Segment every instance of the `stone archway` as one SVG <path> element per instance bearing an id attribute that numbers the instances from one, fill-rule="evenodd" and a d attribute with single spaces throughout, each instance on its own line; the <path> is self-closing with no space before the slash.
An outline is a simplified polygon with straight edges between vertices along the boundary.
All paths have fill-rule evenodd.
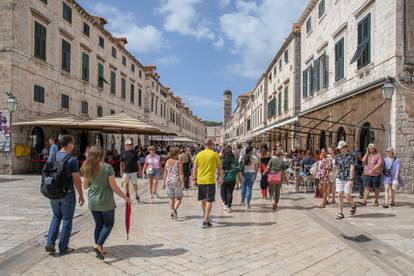
<path id="1" fill-rule="evenodd" d="M 338 145 L 339 141 L 346 141 L 346 132 L 345 130 L 342 126 L 338 128 L 337 133 L 337 137 L 336 141 Z"/>
<path id="2" fill-rule="evenodd" d="M 374 135 L 375 135 L 373 131 L 371 131 L 371 125 L 368 121 L 361 126 L 363 127 L 360 132 L 359 141 L 359 148 L 360 152 L 364 155 L 369 144 L 370 143 L 374 142 L 375 138 Z"/>
<path id="3" fill-rule="evenodd" d="M 323 129 L 320 134 L 319 141 L 319 149 L 322 150 L 322 149 L 326 149 L 327 145 L 326 137 L 326 133 Z"/>

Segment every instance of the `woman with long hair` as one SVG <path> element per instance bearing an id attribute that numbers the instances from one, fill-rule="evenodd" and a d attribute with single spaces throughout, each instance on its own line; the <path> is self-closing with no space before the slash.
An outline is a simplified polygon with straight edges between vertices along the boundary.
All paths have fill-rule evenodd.
<path id="1" fill-rule="evenodd" d="M 170 200 L 170 217 L 177 219 L 178 217 L 178 209 L 181 204 L 183 195 L 184 184 L 183 161 L 179 159 L 180 149 L 178 148 L 171 148 L 169 152 L 168 159 L 166 162 L 164 170 L 164 180 L 163 189 L 166 189 L 166 193 Z"/>
<path id="2" fill-rule="evenodd" d="M 255 181 L 258 170 L 258 161 L 257 157 L 253 153 L 253 147 L 251 146 L 246 147 L 243 163 L 242 185 L 241 194 L 241 205 L 247 207 L 245 208 L 250 209 L 250 203 L 252 196 L 252 191 L 253 185 Z"/>
<path id="3" fill-rule="evenodd" d="M 160 157 L 156 152 L 155 146 L 151 146 L 147 149 L 149 150 L 149 154 L 146 156 L 142 172 L 142 176 L 146 174 L 149 180 L 149 193 L 150 199 L 157 198 L 158 198 L 157 190 L 158 186 L 158 180 L 161 175 L 161 164 Z"/>
<path id="4" fill-rule="evenodd" d="M 330 193 L 331 180 L 330 179 L 330 173 L 332 170 L 332 164 L 331 159 L 327 157 L 327 152 L 325 149 L 321 149 L 320 155 L 320 160 L 318 165 L 318 169 L 316 175 L 317 175 L 317 179 L 319 179 L 319 187 L 321 187 L 322 197 L 323 199 L 321 205 L 320 203 L 320 208 L 325 208 L 328 196 Z"/>
<path id="5" fill-rule="evenodd" d="M 267 198 L 268 196 L 268 190 L 267 175 L 268 175 L 265 171 L 266 168 L 268 163 L 271 158 L 271 154 L 266 143 L 262 143 L 264 144 L 261 144 L 259 155 L 260 159 L 260 163 L 261 181 L 260 185 L 261 187 L 261 193 L 263 198 Z"/>
<path id="6" fill-rule="evenodd" d="M 99 145 L 95 145 L 90 148 L 87 157 L 80 170 L 83 177 L 83 185 L 85 189 L 89 188 L 88 193 L 88 206 L 93 216 L 95 223 L 95 229 L 94 234 L 95 246 L 94 250 L 97 257 L 103 261 L 105 252 L 103 246 L 113 227 L 115 218 L 115 202 L 113 193 L 115 192 L 118 196 L 122 197 L 127 203 L 131 204 L 130 198 L 127 197 L 117 185 L 116 183 L 114 170 L 112 166 L 103 162 L 104 154 L 102 149 Z"/>
<path id="7" fill-rule="evenodd" d="M 221 186 L 221 197 L 224 205 L 224 209 L 227 213 L 231 212 L 231 208 L 233 199 L 233 192 L 236 184 L 237 176 L 240 172 L 241 169 L 240 164 L 235 157 L 232 150 L 231 146 L 226 146 L 223 148 L 222 163 L 224 174 L 223 184 Z"/>

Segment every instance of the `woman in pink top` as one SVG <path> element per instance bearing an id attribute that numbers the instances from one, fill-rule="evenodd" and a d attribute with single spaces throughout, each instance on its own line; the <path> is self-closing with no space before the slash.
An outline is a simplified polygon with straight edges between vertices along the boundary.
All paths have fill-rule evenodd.
<path id="1" fill-rule="evenodd" d="M 148 176 L 149 182 L 149 189 L 150 199 L 157 198 L 158 198 L 157 190 L 158 184 L 158 180 L 161 175 L 161 173 L 160 156 L 156 154 L 155 147 L 150 145 L 149 149 L 149 153 L 146 157 L 142 173 L 143 177 L 145 174 Z"/>
<path id="2" fill-rule="evenodd" d="M 364 176 L 365 174 L 364 183 L 365 188 L 364 199 L 364 205 L 366 205 L 368 200 L 369 194 L 373 188 L 375 192 L 375 199 L 374 206 L 378 206 L 379 204 L 378 202 L 379 198 L 381 183 L 381 173 L 383 162 L 381 155 L 377 151 L 376 146 L 372 143 L 368 145 L 367 151 L 365 155 L 362 160 L 364 166 Z"/>

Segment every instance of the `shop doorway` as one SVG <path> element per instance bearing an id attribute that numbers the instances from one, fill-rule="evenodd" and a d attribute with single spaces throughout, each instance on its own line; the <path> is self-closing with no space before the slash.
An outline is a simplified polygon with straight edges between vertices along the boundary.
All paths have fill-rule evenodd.
<path id="1" fill-rule="evenodd" d="M 41 153 L 42 151 L 45 146 L 44 133 L 42 128 L 40 127 L 36 127 L 32 129 L 31 134 L 31 148 L 33 153 Z"/>
<path id="2" fill-rule="evenodd" d="M 85 152 L 88 145 L 88 137 L 86 132 L 82 132 L 80 135 L 80 139 L 79 146 L 80 153 L 84 153 Z"/>
<path id="3" fill-rule="evenodd" d="M 366 152 L 366 150 L 369 144 L 374 142 L 375 138 L 374 133 L 371 129 L 371 126 L 369 122 L 363 124 L 363 128 L 361 130 L 359 140 L 359 149 L 363 156 Z"/>
<path id="4" fill-rule="evenodd" d="M 319 148 L 320 150 L 325 149 L 326 149 L 326 133 L 323 129 L 323 131 L 321 131 L 320 136 L 320 141 L 319 146 L 320 144 Z"/>

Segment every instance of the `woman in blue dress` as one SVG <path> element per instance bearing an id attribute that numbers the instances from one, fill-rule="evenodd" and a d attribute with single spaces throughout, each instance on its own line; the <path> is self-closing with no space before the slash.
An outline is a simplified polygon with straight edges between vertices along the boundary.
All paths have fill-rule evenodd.
<path id="1" fill-rule="evenodd" d="M 393 149 L 390 146 L 386 151 L 386 158 L 384 159 L 383 174 L 383 183 L 385 191 L 385 202 L 383 206 L 384 208 L 388 208 L 390 206 L 395 206 L 395 198 L 396 192 L 401 185 L 402 187 L 402 182 L 400 176 L 400 159 L 396 157 Z"/>

